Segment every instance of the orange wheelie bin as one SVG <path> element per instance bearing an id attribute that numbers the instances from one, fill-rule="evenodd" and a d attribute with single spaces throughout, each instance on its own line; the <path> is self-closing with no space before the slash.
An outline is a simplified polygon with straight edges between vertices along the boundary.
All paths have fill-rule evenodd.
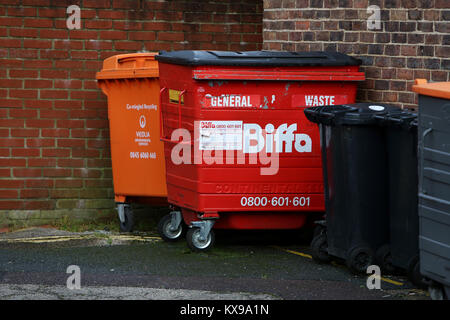
<path id="1" fill-rule="evenodd" d="M 120 230 L 127 232 L 132 231 L 134 223 L 133 213 L 130 204 L 134 202 L 149 203 L 157 205 L 167 204 L 167 196 L 165 172 L 164 149 L 163 144 L 159 138 L 160 127 L 159 112 L 159 78 L 158 64 L 154 57 L 157 53 L 133 53 L 112 56 L 104 60 L 102 70 L 96 74 L 98 85 L 108 98 L 108 111 L 113 179 L 115 199 L 120 221 Z"/>

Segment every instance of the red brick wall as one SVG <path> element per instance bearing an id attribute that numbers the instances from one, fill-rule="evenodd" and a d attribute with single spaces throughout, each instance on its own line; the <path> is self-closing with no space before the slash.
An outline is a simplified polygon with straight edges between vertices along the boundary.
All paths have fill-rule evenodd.
<path id="1" fill-rule="evenodd" d="M 129 0 L 0 0 L 0 210 L 8 217 L 8 210 L 107 209 L 113 206 L 113 198 L 106 98 L 97 87 L 94 74 L 100 70 L 104 59 L 115 54 L 140 51 L 195 49 L 240 50 L 260 50 L 262 43 L 262 1 L 235 0 L 231 1 L 183 1 L 173 0 L 161 1 Z M 66 7 L 74 4 L 81 7 L 81 30 L 68 30 L 66 26 Z M 29 212 L 39 218 L 45 216 Z"/>
<path id="2" fill-rule="evenodd" d="M 450 0 L 444 0 L 264 0 L 263 36 L 264 40 L 263 48 L 269 50 L 297 51 L 324 50 L 336 51 L 359 57 L 364 61 L 362 69 L 366 74 L 367 80 L 359 86 L 358 101 L 385 102 L 412 109 L 417 108 L 417 95 L 410 90 L 415 78 L 423 78 L 434 81 L 450 81 Z M 366 12 L 369 5 L 378 5 L 381 10 L 381 31 L 371 31 L 367 29 L 367 18 L 371 15 Z"/>

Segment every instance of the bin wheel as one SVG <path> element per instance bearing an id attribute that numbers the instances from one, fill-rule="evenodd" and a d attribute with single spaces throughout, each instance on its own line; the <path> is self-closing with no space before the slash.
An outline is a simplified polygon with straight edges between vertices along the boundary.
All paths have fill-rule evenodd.
<path id="1" fill-rule="evenodd" d="M 130 232 L 133 230 L 134 226 L 134 214 L 131 208 L 132 207 L 126 206 L 124 208 L 124 213 L 125 221 L 123 222 L 119 220 L 120 233 L 121 232 Z"/>
<path id="2" fill-rule="evenodd" d="M 425 279 L 420 272 L 420 259 L 418 255 L 416 255 L 411 261 L 408 266 L 407 271 L 407 275 L 409 280 L 416 286 L 421 289 L 426 290 L 427 286 Z"/>
<path id="3" fill-rule="evenodd" d="M 200 237 L 200 228 L 196 227 L 195 227 L 188 229 L 186 236 L 187 244 L 190 249 L 195 252 L 204 252 L 208 250 L 213 247 L 215 240 L 215 235 L 213 230 L 210 231 L 206 239 L 207 240 L 201 240 Z"/>
<path id="4" fill-rule="evenodd" d="M 394 274 L 396 270 L 395 266 L 392 263 L 392 258 L 391 249 L 389 244 L 385 244 L 378 249 L 375 254 L 375 260 L 376 262 L 380 267 L 383 272 L 383 273 L 390 274 Z"/>
<path id="5" fill-rule="evenodd" d="M 183 235 L 186 228 L 185 227 L 183 223 L 184 222 L 181 222 L 177 230 L 174 231 L 170 230 L 171 221 L 171 217 L 168 213 L 168 215 L 163 216 L 160 220 L 157 227 L 158 232 L 163 240 L 169 242 L 173 242 L 179 240 Z"/>
<path id="6" fill-rule="evenodd" d="M 326 227 L 321 225 L 317 225 L 314 229 L 313 236 L 313 240 L 318 236 L 323 233 L 326 233 Z"/>
<path id="7" fill-rule="evenodd" d="M 367 268 L 373 263 L 374 258 L 373 251 L 369 247 L 365 246 L 357 246 L 350 251 L 346 260 L 347 267 L 354 273 L 360 274 L 364 274 L 367 272 Z"/>
<path id="8" fill-rule="evenodd" d="M 311 243 L 312 255 L 313 260 L 318 263 L 328 263 L 331 261 L 331 257 L 328 253 L 328 246 L 326 234 L 322 233 L 320 233 L 315 237 L 314 237 Z"/>

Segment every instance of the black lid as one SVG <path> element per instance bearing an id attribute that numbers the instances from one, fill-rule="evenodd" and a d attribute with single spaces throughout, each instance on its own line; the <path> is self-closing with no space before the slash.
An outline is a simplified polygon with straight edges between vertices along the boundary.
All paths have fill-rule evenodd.
<path id="1" fill-rule="evenodd" d="M 338 105 L 334 106 L 322 106 L 305 108 L 304 111 L 306 118 L 310 121 L 316 123 L 320 123 L 328 125 L 333 123 L 335 118 L 340 114 L 348 112 L 354 111 L 355 108 L 345 105 Z"/>
<path id="2" fill-rule="evenodd" d="M 290 52 L 268 51 L 215 51 L 193 50 L 181 50 L 179 51 L 169 51 L 171 52 L 161 51 L 155 58 L 156 60 L 167 63 L 174 64 L 192 66 L 208 65 L 223 66 L 346 66 L 361 65 L 361 60 L 352 57 L 338 52 L 324 52 L 320 51 L 310 52 Z"/>
<path id="3" fill-rule="evenodd" d="M 361 125 L 376 124 L 378 120 L 376 116 L 384 116 L 402 112 L 402 110 L 397 107 L 384 104 L 366 103 L 356 103 L 354 104 L 308 108 L 304 111 L 306 116 L 309 120 L 317 123 L 341 125 Z"/>
<path id="4" fill-rule="evenodd" d="M 400 110 L 399 112 L 382 115 L 375 116 L 375 118 L 383 125 L 395 127 L 400 127 L 408 129 L 412 127 L 417 127 L 417 114 L 413 112 L 405 110 Z"/>
<path id="5" fill-rule="evenodd" d="M 388 115 L 401 112 L 401 109 L 397 107 L 385 104 L 367 103 L 357 103 L 355 104 L 347 105 L 356 108 L 356 110 L 352 112 L 347 112 L 341 117 L 339 117 L 339 124 L 355 125 L 362 124 L 373 124 L 377 122 L 376 116 L 383 115 Z"/>

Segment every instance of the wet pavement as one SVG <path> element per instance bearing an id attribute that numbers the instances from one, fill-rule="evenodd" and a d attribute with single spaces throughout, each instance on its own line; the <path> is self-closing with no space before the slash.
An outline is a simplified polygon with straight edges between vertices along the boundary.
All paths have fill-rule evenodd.
<path id="1" fill-rule="evenodd" d="M 228 231 L 216 232 L 216 245 L 209 253 L 193 253 L 188 249 L 184 240 L 174 243 L 166 243 L 153 233 L 122 234 L 102 231 L 74 233 L 51 229 L 33 228 L 16 232 L 0 234 L 0 299 L 128 299 L 135 300 L 139 299 L 246 300 L 337 300 L 412 300 L 429 300 L 428 294 L 416 288 L 402 275 L 381 275 L 381 290 L 369 290 L 366 285 L 367 275 L 353 275 L 342 263 L 318 264 L 311 259 L 308 241 L 288 232 L 240 232 Z M 71 274 L 66 269 L 72 265 L 80 267 L 81 289 L 69 290 L 66 285 Z"/>

